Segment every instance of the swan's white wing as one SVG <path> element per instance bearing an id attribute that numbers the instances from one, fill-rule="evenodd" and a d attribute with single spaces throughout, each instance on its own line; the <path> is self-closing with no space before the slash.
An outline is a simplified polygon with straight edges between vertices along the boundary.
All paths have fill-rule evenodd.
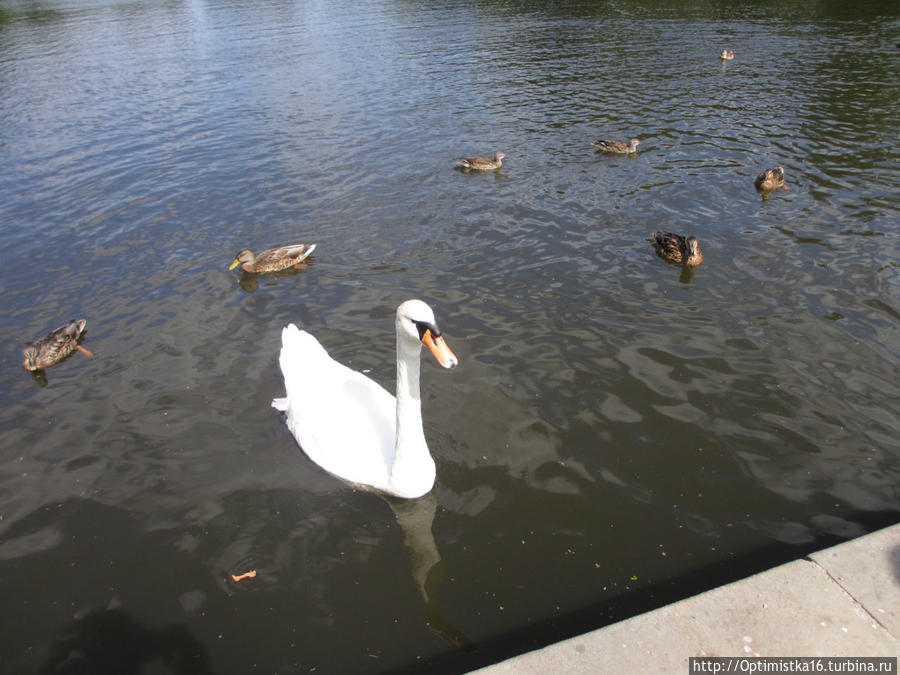
<path id="1" fill-rule="evenodd" d="M 286 413 L 288 427 L 306 454 L 319 466 L 344 479 L 384 489 L 388 486 L 389 468 L 393 460 L 396 420 L 396 399 L 374 381 L 332 359 L 313 336 L 291 324 L 283 330 L 283 343 L 279 361 L 285 379 L 286 397 L 272 401 L 273 406 Z"/>

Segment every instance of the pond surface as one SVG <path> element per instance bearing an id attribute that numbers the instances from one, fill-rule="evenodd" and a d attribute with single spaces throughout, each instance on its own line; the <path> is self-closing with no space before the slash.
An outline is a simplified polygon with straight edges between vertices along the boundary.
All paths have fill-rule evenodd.
<path id="1" fill-rule="evenodd" d="M 898 143 L 900 7 L 896 2 L 821 3 L 589 2 L 232 1 L 3 0 L 0 4 L 0 231 L 3 243 L 0 416 L 0 672 L 37 672 L 317 673 L 456 672 L 648 609 L 895 522 L 900 514 L 900 174 Z M 269 402 L 284 393 L 277 358 L 282 326 L 294 321 L 317 336 L 334 357 L 394 389 L 393 309 L 410 296 L 428 300 L 462 365 L 449 373 L 426 361 L 421 369 L 425 430 L 439 473 L 433 493 L 411 503 L 392 503 L 326 474 L 306 458 Z M 35 378 L 22 368 L 21 345 L 73 318 L 86 318 L 89 357 L 79 353 Z M 287 274 L 249 279 L 227 269 L 237 250 L 298 242 L 319 245 L 309 264 Z M 659 229 L 698 236 L 706 261 L 693 271 L 664 263 L 647 240 Z M 477 175 L 452 168 L 454 158 L 506 152 L 501 172 Z M 763 200 L 752 185 L 760 170 L 781 165 L 789 185 Z M 592 140 L 641 138 L 635 156 L 603 155 Z M 253 568 L 255 579 L 231 580 Z"/>

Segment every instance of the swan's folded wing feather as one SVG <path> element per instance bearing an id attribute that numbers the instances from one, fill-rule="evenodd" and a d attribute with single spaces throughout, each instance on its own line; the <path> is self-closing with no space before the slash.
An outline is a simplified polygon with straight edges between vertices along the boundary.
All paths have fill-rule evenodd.
<path id="1" fill-rule="evenodd" d="M 396 408 L 395 398 L 382 387 L 367 377 L 333 360 L 315 338 L 291 325 L 284 329 L 280 364 L 285 377 L 286 397 L 272 401 L 273 406 L 286 412 L 288 427 L 303 450 L 314 462 L 326 470 L 345 479 L 383 488 L 387 483 L 393 451 Z"/>

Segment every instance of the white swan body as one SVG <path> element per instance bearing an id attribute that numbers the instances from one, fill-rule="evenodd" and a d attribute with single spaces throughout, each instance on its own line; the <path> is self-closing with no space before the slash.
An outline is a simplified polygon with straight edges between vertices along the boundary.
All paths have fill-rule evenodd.
<path id="1" fill-rule="evenodd" d="M 323 469 L 345 480 L 366 485 L 393 496 L 411 498 L 422 496 L 431 490 L 435 479 L 435 465 L 427 446 L 422 425 L 419 379 L 421 344 L 426 344 L 442 366 L 453 369 L 458 361 L 446 344 L 435 322 L 432 310 L 421 300 L 408 300 L 398 307 L 396 317 L 397 351 L 397 398 L 371 379 L 332 359 L 313 336 L 291 324 L 283 329 L 279 362 L 285 381 L 286 397 L 273 400 L 272 406 L 286 413 L 287 426 L 305 453 Z"/>

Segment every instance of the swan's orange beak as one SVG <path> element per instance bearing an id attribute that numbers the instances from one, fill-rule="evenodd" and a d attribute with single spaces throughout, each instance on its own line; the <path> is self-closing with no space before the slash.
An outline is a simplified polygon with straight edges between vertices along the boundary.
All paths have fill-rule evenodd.
<path id="1" fill-rule="evenodd" d="M 425 344 L 442 367 L 450 369 L 454 368 L 458 364 L 458 360 L 446 343 L 442 335 L 435 337 L 430 329 L 426 329 L 422 336 L 422 342 Z"/>

